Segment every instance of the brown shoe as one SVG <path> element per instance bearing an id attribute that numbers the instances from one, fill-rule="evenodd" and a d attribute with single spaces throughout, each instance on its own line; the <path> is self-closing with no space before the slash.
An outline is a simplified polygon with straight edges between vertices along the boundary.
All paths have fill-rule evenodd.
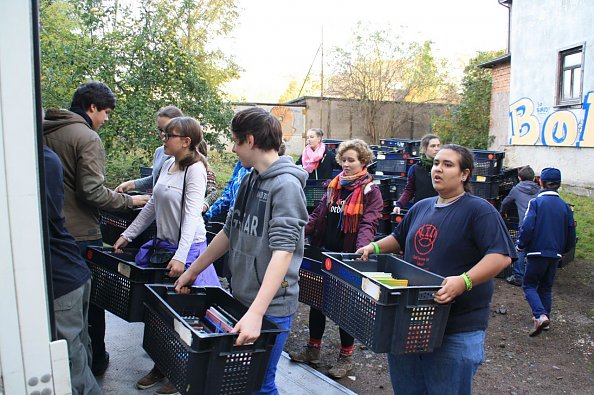
<path id="1" fill-rule="evenodd" d="M 346 356 L 340 355 L 336 364 L 328 371 L 328 375 L 334 378 L 340 379 L 346 376 L 348 372 L 352 370 L 354 366 L 352 356 Z"/>
<path id="2" fill-rule="evenodd" d="M 175 386 L 170 382 L 166 383 L 168 384 L 165 384 L 158 389 L 155 393 L 157 395 L 168 395 L 179 394 L 179 392 Z"/>
<path id="3" fill-rule="evenodd" d="M 143 377 L 137 381 L 136 386 L 137 388 L 142 390 L 147 389 L 152 387 L 164 379 L 165 375 L 160 371 L 156 365 L 155 365 L 150 372 Z"/>
<path id="4" fill-rule="evenodd" d="M 309 345 L 303 347 L 302 351 L 298 352 L 294 351 L 290 352 L 289 355 L 292 360 L 296 362 L 306 363 L 310 363 L 315 365 L 320 363 L 320 349 Z"/>

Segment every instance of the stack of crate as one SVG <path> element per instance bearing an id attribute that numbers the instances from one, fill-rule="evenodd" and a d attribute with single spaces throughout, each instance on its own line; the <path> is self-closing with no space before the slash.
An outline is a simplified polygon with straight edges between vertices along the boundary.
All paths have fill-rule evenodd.
<path id="1" fill-rule="evenodd" d="M 407 182 L 408 171 L 419 161 L 420 149 L 420 140 L 388 138 L 390 139 L 380 139 L 380 145 L 371 147 L 376 156 L 376 161 L 374 169 L 376 183 L 386 186 L 388 193 L 381 192 L 384 199 L 384 208 L 379 223 L 377 233 L 380 237 L 391 232 L 394 224 L 392 213 L 396 202 L 400 197 L 403 192 Z"/>
<path id="2" fill-rule="evenodd" d="M 518 182 L 518 169 L 514 168 L 504 169 L 502 165 L 505 153 L 500 151 L 472 150 L 474 155 L 474 168 L 471 180 L 471 185 L 472 193 L 487 200 L 498 209 L 501 201 Z"/>

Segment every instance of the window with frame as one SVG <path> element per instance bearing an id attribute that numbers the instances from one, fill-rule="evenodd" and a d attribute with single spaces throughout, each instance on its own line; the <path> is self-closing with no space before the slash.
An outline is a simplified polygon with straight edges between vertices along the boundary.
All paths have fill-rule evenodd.
<path id="1" fill-rule="evenodd" d="M 583 53 L 584 45 L 580 45 L 559 52 L 558 62 L 557 93 L 557 106 L 582 104 L 582 85 L 583 63 Z"/>

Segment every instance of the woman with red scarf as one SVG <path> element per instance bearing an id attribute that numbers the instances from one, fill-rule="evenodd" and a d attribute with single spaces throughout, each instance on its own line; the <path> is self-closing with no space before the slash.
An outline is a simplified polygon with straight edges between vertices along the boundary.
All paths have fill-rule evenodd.
<path id="1" fill-rule="evenodd" d="M 305 228 L 305 234 L 310 237 L 311 245 L 331 251 L 351 253 L 373 241 L 383 206 L 381 192 L 373 182 L 373 177 L 368 173 L 367 166 L 372 162 L 373 154 L 368 145 L 363 140 L 356 139 L 342 142 L 337 149 L 338 162 L 342 165 L 343 171 L 329 182 L 326 193 L 319 205 L 311 215 Z M 290 353 L 291 360 L 319 364 L 321 343 L 325 327 L 326 318 L 321 311 L 311 307 L 309 318 L 310 340 L 302 351 Z M 334 378 L 343 378 L 353 367 L 352 357 L 354 338 L 340 328 L 341 347 L 337 363 L 327 373 Z"/>
<path id="2" fill-rule="evenodd" d="M 309 173 L 309 179 L 322 180 L 332 178 L 332 170 L 338 167 L 335 156 L 333 152 L 327 149 L 325 145 L 322 141 L 323 133 L 322 129 L 316 128 L 308 130 L 306 134 L 306 145 L 301 156 L 296 163 L 298 165 L 302 165 L 305 170 Z"/>

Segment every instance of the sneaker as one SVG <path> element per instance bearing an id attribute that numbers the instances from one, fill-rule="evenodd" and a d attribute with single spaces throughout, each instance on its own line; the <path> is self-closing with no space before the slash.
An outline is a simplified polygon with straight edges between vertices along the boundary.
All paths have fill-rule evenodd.
<path id="1" fill-rule="evenodd" d="M 522 280 L 512 275 L 506 278 L 506 282 L 511 285 L 518 286 L 522 286 Z"/>
<path id="2" fill-rule="evenodd" d="M 103 355 L 99 354 L 97 355 L 93 355 L 92 362 L 91 370 L 94 376 L 102 376 L 105 372 L 108 366 L 110 357 L 108 352 L 104 352 Z"/>
<path id="3" fill-rule="evenodd" d="M 172 383 L 168 382 L 169 383 L 165 384 L 158 389 L 155 393 L 157 395 L 166 395 L 179 394 L 179 392 L 175 386 Z"/>
<path id="4" fill-rule="evenodd" d="M 548 327 L 550 323 L 549 319 L 545 314 L 541 314 L 539 318 L 533 318 L 534 324 L 534 326 L 529 335 L 530 337 L 534 337 L 540 334 L 544 328 Z"/>
<path id="5" fill-rule="evenodd" d="M 346 356 L 340 355 L 337 362 L 328 372 L 329 376 L 339 379 L 344 377 L 352 370 L 354 366 L 352 356 Z"/>
<path id="6" fill-rule="evenodd" d="M 165 375 L 158 369 L 156 365 L 155 365 L 150 372 L 136 382 L 136 387 L 142 390 L 147 389 L 152 387 L 164 379 Z"/>
<path id="7" fill-rule="evenodd" d="M 301 352 L 289 352 L 290 359 L 296 362 L 316 364 L 320 364 L 320 349 L 309 345 L 306 345 Z"/>

